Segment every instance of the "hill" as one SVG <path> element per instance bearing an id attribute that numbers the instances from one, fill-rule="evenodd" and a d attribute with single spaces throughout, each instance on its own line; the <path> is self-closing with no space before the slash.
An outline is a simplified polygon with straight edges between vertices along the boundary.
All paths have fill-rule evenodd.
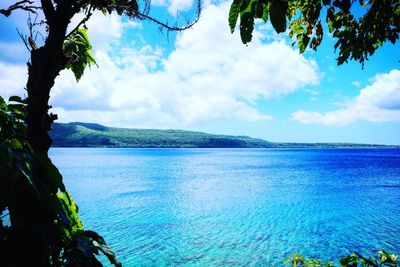
<path id="1" fill-rule="evenodd" d="M 264 140 L 251 138 L 246 136 L 237 136 L 217 135 L 191 131 L 175 130 L 137 129 L 133 129 L 106 127 L 98 124 L 75 122 L 66 124 L 60 123 L 54 123 L 50 135 L 53 140 L 53 146 L 58 147 L 108 147 L 161 148 L 177 147 L 184 148 L 197 148 L 230 147 L 234 148 L 267 147 L 272 147 L 273 143 Z"/>
<path id="2" fill-rule="evenodd" d="M 72 123 L 54 123 L 50 135 L 53 141 L 53 147 L 119 147 L 142 148 L 318 148 L 331 148 L 340 147 L 347 148 L 370 147 L 388 147 L 390 146 L 362 144 L 342 143 L 277 143 L 269 142 L 265 140 L 252 138 L 247 136 L 236 136 L 211 134 L 200 132 L 177 130 L 134 129 L 107 127 L 99 124 L 91 123 L 74 122 Z"/>

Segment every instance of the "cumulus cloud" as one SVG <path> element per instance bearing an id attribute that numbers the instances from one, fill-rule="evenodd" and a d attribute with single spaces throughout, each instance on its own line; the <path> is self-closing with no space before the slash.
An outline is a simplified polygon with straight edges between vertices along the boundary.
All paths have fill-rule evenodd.
<path id="1" fill-rule="evenodd" d="M 231 35 L 226 20 L 230 4 L 226 3 L 219 6 L 211 5 L 204 8 L 201 21 L 193 28 L 177 35 L 175 50 L 166 56 L 161 48 L 148 45 L 139 47 L 127 45 L 122 49 L 115 50 L 109 53 L 106 46 L 96 51 L 95 56 L 100 68 L 94 68 L 86 73 L 80 82 L 76 85 L 73 75 L 67 71 L 63 72 L 52 93 L 52 104 L 60 114 L 60 119 L 66 121 L 85 120 L 121 126 L 140 127 L 182 127 L 196 123 L 218 119 L 235 119 L 252 121 L 271 120 L 272 116 L 258 111 L 256 100 L 289 94 L 306 85 L 318 83 L 318 72 L 316 63 L 312 60 L 308 60 L 282 41 L 274 41 L 267 44 L 263 43 L 263 34 L 255 32 L 253 41 L 248 47 L 243 45 L 238 34 Z M 118 37 L 106 35 L 102 42 L 110 41 L 115 42 Z M 123 25 L 115 28 L 123 30 Z M 96 41 L 92 46 L 97 47 Z"/>
<path id="2" fill-rule="evenodd" d="M 171 15 L 175 17 L 179 12 L 183 12 L 188 11 L 192 8 L 194 1 L 192 0 L 155 0 L 150 3 L 154 6 L 159 6 L 166 7 L 168 11 Z"/>
<path id="3" fill-rule="evenodd" d="M 359 95 L 346 103 L 343 103 L 345 107 L 335 111 L 323 113 L 300 110 L 292 114 L 292 119 L 305 124 L 315 123 L 327 125 L 346 125 L 358 121 L 380 122 L 395 121 L 400 121 L 400 71 L 395 69 L 385 74 L 378 74 L 371 80 L 371 84 L 362 89 Z"/>
<path id="4" fill-rule="evenodd" d="M 361 86 L 361 82 L 356 80 L 357 81 L 353 81 L 352 84 L 353 85 L 357 87 L 360 87 Z"/>
<path id="5" fill-rule="evenodd" d="M 218 5 L 208 5 L 204 7 L 201 20 L 191 29 L 177 34 L 174 50 L 168 54 L 161 48 L 153 44 L 126 42 L 129 27 L 137 27 L 141 25 L 129 23 L 114 15 L 106 16 L 95 14 L 89 22 L 89 35 L 95 50 L 94 55 L 100 67 L 87 70 L 80 82 L 76 83 L 74 76 L 69 70 L 64 70 L 57 79 L 51 94 L 50 104 L 55 108 L 51 111 L 59 114 L 60 121 L 86 121 L 102 123 L 109 125 L 131 127 L 186 127 L 198 123 L 221 119 L 232 120 L 263 121 L 273 120 L 273 116 L 261 112 L 257 104 L 258 100 L 282 96 L 292 93 L 307 85 L 319 83 L 318 65 L 313 60 L 307 59 L 283 41 L 273 40 L 259 31 L 255 31 L 252 43 L 246 46 L 241 43 L 238 31 L 231 36 L 227 22 L 229 3 Z M 26 83 L 26 67 L 21 65 L 15 73 L 18 77 L 11 78 L 7 86 L 7 92 L 14 92 Z M 11 64 L 2 63 L 1 69 L 7 69 Z M 75 17 L 74 24 L 80 19 Z M 8 74 L 1 73 L 1 78 Z"/>
<path id="6" fill-rule="evenodd" d="M 27 92 L 24 90 L 27 80 L 27 69 L 26 65 L 18 65 L 2 62 L 0 62 L 0 79 L 1 83 L 0 90 L 0 96 L 6 99 L 12 95 L 16 95 L 25 96 Z"/>
<path id="7" fill-rule="evenodd" d="M 129 20 L 127 21 L 122 21 L 120 16 L 116 13 L 108 14 L 104 14 L 100 11 L 96 11 L 86 23 L 91 43 L 96 50 L 107 51 L 111 50 L 113 46 L 117 44 L 121 38 L 124 30 L 131 28 L 141 28 L 141 24 L 137 22 Z M 69 26 L 69 31 L 75 28 L 78 23 L 83 19 L 84 16 L 81 12 L 73 17 Z"/>

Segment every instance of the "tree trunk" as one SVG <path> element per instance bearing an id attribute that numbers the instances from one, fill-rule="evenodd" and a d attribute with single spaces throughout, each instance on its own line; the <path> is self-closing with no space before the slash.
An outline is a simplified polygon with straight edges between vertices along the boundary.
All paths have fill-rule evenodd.
<path id="1" fill-rule="evenodd" d="M 13 188 L 18 192 L 14 192 L 15 199 L 10 199 L 10 210 L 12 226 L 11 251 L 18 255 L 10 255 L 10 264 L 4 266 L 37 266 L 50 267 L 52 264 L 51 255 L 59 245 L 57 242 L 61 242 L 57 238 L 55 219 L 49 216 L 49 209 L 51 209 L 36 192 L 33 192 L 31 187 L 23 177 L 17 180 Z M 27 106 L 27 116 L 26 120 L 28 129 L 27 137 L 30 144 L 35 152 L 46 155 L 51 145 L 51 140 L 48 134 L 52 123 L 54 119 L 53 116 L 48 114 L 48 104 L 50 91 L 54 84 L 56 78 L 60 72 L 65 66 L 65 57 L 62 50 L 62 42 L 57 44 L 47 42 L 43 47 L 31 50 L 31 60 L 28 64 L 28 72 L 29 76 L 26 88 L 28 93 Z M 35 179 L 41 179 L 41 174 L 39 170 Z M 41 191 L 40 194 L 51 194 L 51 192 Z"/>
<path id="2" fill-rule="evenodd" d="M 48 134 L 51 129 L 51 125 L 55 118 L 52 114 L 48 115 L 50 91 L 54 84 L 56 78 L 66 65 L 66 58 L 63 52 L 63 45 L 71 15 L 69 11 L 64 9 L 65 12 L 58 11 L 55 17 L 49 25 L 49 33 L 44 45 L 38 49 L 31 38 L 30 40 L 32 49 L 30 62 L 28 62 L 28 78 L 26 89 L 28 93 L 27 104 L 27 116 L 26 121 L 28 130 L 27 134 L 27 138 L 35 153 L 47 155 L 52 142 Z M 13 239 L 13 251 L 22 254 L 18 257 L 15 257 L 15 266 L 41 266 L 46 267 L 54 264 L 54 260 L 58 260 L 58 254 L 52 260 L 52 253 L 57 253 L 57 248 L 61 248 L 58 240 L 55 219 L 49 216 L 49 209 L 52 209 L 40 197 L 38 198 L 32 193 L 30 187 L 26 185 L 24 181 L 19 181 L 20 184 L 16 185 L 19 191 L 15 194 L 24 197 L 15 202 L 12 221 L 14 234 Z M 71 5 L 70 1 L 62 1 L 62 3 Z M 53 193 L 44 191 L 39 194 L 51 194 Z M 41 179 L 40 174 L 34 178 Z"/>
<path id="3" fill-rule="evenodd" d="M 44 45 L 42 47 L 35 49 L 35 43 L 32 47 L 31 56 L 31 61 L 28 65 L 28 73 L 29 75 L 27 84 L 28 98 L 27 123 L 28 129 L 28 141 L 36 152 L 43 153 L 47 153 L 50 147 L 52 142 L 48 134 L 51 129 L 51 125 L 55 118 L 48 114 L 50 91 L 54 84 L 56 78 L 66 65 L 66 59 L 63 52 L 63 44 L 65 40 L 67 28 L 73 15 L 80 9 L 72 10 L 72 1 L 61 1 L 57 4 L 57 8 L 55 11 L 51 1 L 47 0 L 42 0 L 43 10 L 47 20 L 48 28 L 48 35 Z"/>
<path id="4" fill-rule="evenodd" d="M 54 85 L 55 79 L 65 66 L 65 57 L 62 51 L 62 47 L 57 47 L 48 43 L 42 47 L 31 51 L 31 61 L 28 65 L 29 78 L 27 83 L 28 99 L 27 113 L 28 141 L 36 152 L 43 153 L 47 153 L 52 143 L 48 133 L 50 131 L 52 122 L 54 121 L 54 117 L 48 114 L 49 105 L 48 104 L 51 89 Z"/>

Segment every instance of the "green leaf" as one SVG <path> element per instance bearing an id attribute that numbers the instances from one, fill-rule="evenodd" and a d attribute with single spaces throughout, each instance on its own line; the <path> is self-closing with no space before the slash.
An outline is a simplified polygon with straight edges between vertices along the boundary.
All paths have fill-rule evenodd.
<path id="1" fill-rule="evenodd" d="M 244 44 L 246 44 L 251 41 L 252 37 L 252 33 L 254 28 L 254 18 L 250 12 L 247 12 L 242 15 L 241 16 L 240 27 L 240 31 L 241 39 Z"/>
<path id="2" fill-rule="evenodd" d="M 263 14 L 262 15 L 261 19 L 266 23 L 268 22 L 269 14 L 269 4 L 267 3 L 268 4 L 264 4 Z"/>
<path id="3" fill-rule="evenodd" d="M 135 0 L 133 0 L 132 3 L 134 11 L 138 11 L 139 10 L 139 6 L 137 1 Z"/>
<path id="4" fill-rule="evenodd" d="M 23 116 L 18 118 L 24 118 L 26 114 L 25 107 L 27 107 L 23 104 L 9 104 L 8 106 L 8 110 L 17 115 L 20 115 Z"/>
<path id="5" fill-rule="evenodd" d="M 242 15 L 247 12 L 250 12 L 251 10 L 251 4 L 252 0 L 242 0 L 242 2 L 240 6 L 240 11 L 241 15 Z"/>
<path id="6" fill-rule="evenodd" d="M 20 158 L 21 153 L 14 152 L 13 155 L 16 160 L 15 165 L 17 169 L 26 179 L 36 194 L 39 195 L 39 191 L 37 187 L 37 182 L 39 179 L 37 175 L 36 171 L 33 170 L 34 166 L 31 163 L 28 158 Z"/>
<path id="7" fill-rule="evenodd" d="M 340 264 L 344 266 L 353 266 L 357 267 L 358 257 L 355 253 L 351 254 L 350 256 L 344 257 L 340 259 Z"/>
<path id="8" fill-rule="evenodd" d="M 87 33 L 87 29 L 81 28 L 72 33 L 64 43 L 63 48 L 64 53 L 68 61 L 66 66 L 69 70 L 70 68 L 74 74 L 77 81 L 79 81 L 83 75 L 86 66 L 91 66 L 92 64 L 98 66 L 95 60 L 92 55 L 91 51 L 92 47 L 89 40 Z"/>
<path id="9" fill-rule="evenodd" d="M 24 103 L 24 101 L 20 98 L 22 97 L 16 96 L 12 96 L 9 98 L 9 102 L 11 102 Z"/>
<path id="10" fill-rule="evenodd" d="M 7 109 L 7 104 L 1 96 L 0 97 L 0 110 L 2 110 L 6 111 Z"/>
<path id="11" fill-rule="evenodd" d="M 378 254 L 380 258 L 381 263 L 397 264 L 397 255 L 395 254 L 390 254 L 385 251 L 382 250 L 378 252 Z"/>
<path id="12" fill-rule="evenodd" d="M 59 188 L 61 192 L 66 193 L 66 190 L 64 185 L 62 181 L 62 176 L 58 169 L 57 168 L 52 162 L 50 158 L 49 158 L 47 154 L 38 154 L 37 152 L 36 156 L 39 161 L 40 162 L 42 171 L 44 178 L 46 178 L 46 182 L 51 185 L 51 192 L 56 194 Z"/>
<path id="13" fill-rule="evenodd" d="M 103 237 L 96 233 L 96 232 L 88 230 L 87 229 L 84 233 L 85 235 L 89 237 L 94 241 L 95 241 L 94 246 L 104 253 L 104 255 L 108 258 L 111 263 L 118 267 L 122 266 L 122 265 L 118 260 L 115 254 L 110 248 L 107 244 Z"/>
<path id="14" fill-rule="evenodd" d="M 260 1 L 255 1 L 257 5 L 256 6 L 256 11 L 255 16 L 258 18 L 263 18 L 264 11 L 265 7 L 264 9 L 265 4 Z"/>
<path id="15" fill-rule="evenodd" d="M 19 150 L 23 148 L 23 146 L 21 142 L 17 139 L 16 138 L 12 138 L 11 141 L 11 145 L 14 150 Z"/>
<path id="16" fill-rule="evenodd" d="M 234 0 L 230 8 L 229 14 L 229 18 L 228 19 L 231 33 L 233 33 L 235 29 L 236 25 L 237 19 L 239 15 L 241 3 L 243 1 L 239 0 Z"/>
<path id="17" fill-rule="evenodd" d="M 279 33 L 284 32 L 286 29 L 286 16 L 288 5 L 286 1 L 285 1 L 276 0 L 271 3 L 269 11 L 271 22 L 276 32 Z"/>
<path id="18" fill-rule="evenodd" d="M 67 224 L 72 232 L 73 233 L 79 230 L 83 230 L 84 228 L 82 223 L 78 216 L 78 207 L 72 199 L 72 198 L 68 192 L 64 192 L 59 192 L 56 194 L 63 208 L 64 212 L 61 216 L 65 215 L 67 220 L 63 220 L 64 223 Z"/>

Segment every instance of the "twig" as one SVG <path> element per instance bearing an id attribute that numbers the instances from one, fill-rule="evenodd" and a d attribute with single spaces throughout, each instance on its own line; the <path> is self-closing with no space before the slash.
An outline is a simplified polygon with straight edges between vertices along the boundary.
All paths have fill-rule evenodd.
<path id="1" fill-rule="evenodd" d="M 87 22 L 93 13 L 92 9 L 90 6 L 89 9 L 84 19 L 81 20 L 71 32 L 66 35 L 65 40 L 69 38 L 68 37 L 72 34 L 77 30 L 78 30 L 80 26 Z"/>
<path id="2" fill-rule="evenodd" d="M 18 29 L 18 28 L 16 29 L 18 34 L 22 40 L 25 46 L 29 52 L 31 52 L 31 48 L 30 50 L 27 39 L 27 36 L 24 36 Z"/>
<path id="3" fill-rule="evenodd" d="M 190 28 L 199 21 L 200 17 L 201 9 L 201 2 L 202 1 L 198 0 L 197 5 L 196 18 L 192 21 L 187 20 L 187 21 L 186 25 L 182 26 L 177 26 L 177 23 L 173 26 L 169 25 L 168 23 L 164 23 L 159 20 L 148 15 L 140 12 L 138 11 L 133 11 L 133 12 L 139 19 L 148 20 L 149 20 L 158 25 L 162 28 L 166 29 L 169 31 L 175 31 L 180 32 Z"/>
<path id="4" fill-rule="evenodd" d="M 35 6 L 33 5 L 34 1 L 32 0 L 21 0 L 10 6 L 6 9 L 0 9 L 0 14 L 1 14 L 7 17 L 10 16 L 13 11 L 19 9 L 27 11 L 32 13 L 37 14 L 36 10 L 41 8 L 39 6 Z"/>
<path id="5" fill-rule="evenodd" d="M 148 20 L 160 26 L 161 29 L 165 29 L 168 31 L 175 31 L 180 32 L 190 28 L 199 21 L 200 17 L 201 9 L 201 0 L 197 0 L 197 4 L 196 17 L 195 19 L 191 21 L 188 18 L 186 25 L 182 26 L 178 26 L 176 21 L 175 25 L 171 26 L 168 22 L 165 23 L 153 17 L 148 15 L 148 7 L 145 7 L 145 10 L 142 12 L 135 10 L 133 10 L 131 6 L 110 5 L 109 7 L 113 9 L 121 9 L 121 8 L 125 9 L 124 12 L 128 17 L 141 19 L 142 20 Z"/>

